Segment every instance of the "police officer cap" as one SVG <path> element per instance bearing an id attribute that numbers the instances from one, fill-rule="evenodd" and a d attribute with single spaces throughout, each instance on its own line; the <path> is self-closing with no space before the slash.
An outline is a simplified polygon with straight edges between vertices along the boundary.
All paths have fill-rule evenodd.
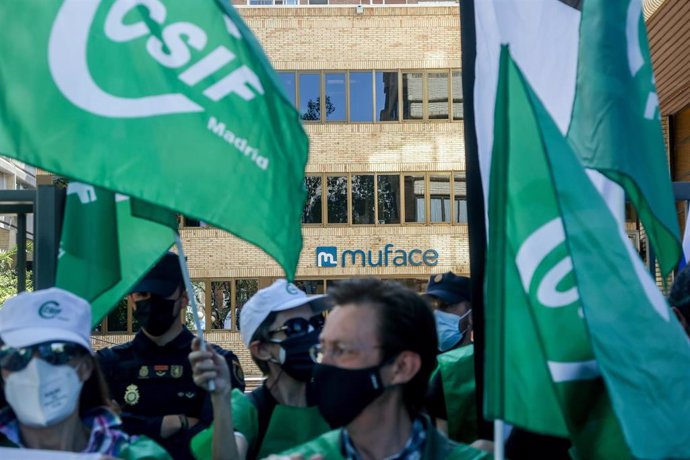
<path id="1" fill-rule="evenodd" d="M 168 297 L 173 294 L 177 287 L 184 285 L 184 282 L 179 260 L 178 255 L 172 252 L 167 252 L 156 264 L 130 291 L 130 293 L 139 292 L 148 292 L 163 297 Z"/>
<path id="2" fill-rule="evenodd" d="M 471 285 L 470 278 L 463 276 L 458 276 L 451 272 L 443 274 L 432 275 L 429 281 L 425 295 L 436 297 L 451 305 L 466 301 L 470 302 L 471 294 Z"/>

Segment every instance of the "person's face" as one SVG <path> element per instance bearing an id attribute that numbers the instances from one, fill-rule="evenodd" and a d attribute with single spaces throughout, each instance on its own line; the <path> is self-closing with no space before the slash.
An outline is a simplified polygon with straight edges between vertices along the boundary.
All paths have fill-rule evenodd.
<path id="1" fill-rule="evenodd" d="M 4 381 L 14 372 L 18 372 L 26 368 L 31 359 L 41 359 L 52 365 L 69 365 L 77 371 L 81 381 L 85 381 L 90 376 L 93 369 L 93 365 L 92 360 L 85 351 L 73 344 L 65 344 L 61 342 L 47 342 L 44 344 L 19 348 L 13 348 L 2 345 L 0 347 L 0 375 Z"/>
<path id="2" fill-rule="evenodd" d="M 449 304 L 439 298 L 432 297 L 432 304 L 434 309 L 459 316 L 459 317 L 463 318 L 460 325 L 461 331 L 465 331 L 471 328 L 471 315 L 466 315 L 471 309 L 471 304 L 467 301 L 463 301 L 453 304 Z"/>
<path id="3" fill-rule="evenodd" d="M 375 311 L 369 308 L 347 304 L 335 308 L 328 316 L 323 330 L 320 336 L 320 342 L 322 354 L 322 363 L 338 367 L 352 369 L 361 369 L 379 365 L 383 355 L 378 335 L 379 321 Z"/>
<path id="4" fill-rule="evenodd" d="M 173 293 L 164 298 L 167 300 L 175 300 L 175 303 L 173 313 L 174 316 L 178 316 L 183 307 L 186 306 L 187 298 L 185 292 L 182 292 L 182 288 L 178 287 Z M 150 299 L 153 293 L 147 292 L 134 292 L 129 295 L 130 300 L 133 304 L 133 308 L 136 312 L 137 307 L 136 306 L 137 301 Z"/>

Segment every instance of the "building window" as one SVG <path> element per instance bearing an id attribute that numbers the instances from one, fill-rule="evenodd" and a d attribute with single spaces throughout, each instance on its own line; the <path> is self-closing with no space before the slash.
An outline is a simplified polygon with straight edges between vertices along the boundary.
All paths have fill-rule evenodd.
<path id="1" fill-rule="evenodd" d="M 398 72 L 382 71 L 375 72 L 376 119 L 376 121 L 398 121 Z"/>
<path id="2" fill-rule="evenodd" d="M 286 94 L 294 107 L 296 98 L 296 91 L 295 72 L 277 72 Z"/>
<path id="3" fill-rule="evenodd" d="M 304 209 L 302 222 L 306 224 L 318 224 L 322 223 L 322 176 L 305 176 L 305 185 L 307 192 L 307 196 Z"/>
<path id="4" fill-rule="evenodd" d="M 440 222 L 451 223 L 451 205 L 450 182 L 450 177 L 447 175 L 442 176 L 438 175 L 431 175 L 429 179 L 430 209 L 430 222 L 434 223 Z"/>
<path id="5" fill-rule="evenodd" d="M 252 296 L 258 292 L 258 279 L 236 279 L 235 302 L 235 310 L 236 314 L 234 320 L 232 330 L 239 331 L 240 329 L 240 325 L 241 309 L 244 305 Z"/>
<path id="6" fill-rule="evenodd" d="M 349 72 L 349 78 L 350 104 L 350 121 L 355 122 L 372 122 L 374 113 L 373 100 L 373 83 L 372 72 Z"/>
<path id="7" fill-rule="evenodd" d="M 375 224 L 375 208 L 374 175 L 354 175 L 352 178 L 352 218 L 351 222 L 354 224 Z"/>
<path id="8" fill-rule="evenodd" d="M 400 224 L 400 175 L 377 175 L 377 182 L 378 206 L 378 224 Z"/>
<path id="9" fill-rule="evenodd" d="M 423 99 L 423 73 L 402 73 L 403 120 L 419 120 L 423 119 L 424 108 Z"/>
<path id="10" fill-rule="evenodd" d="M 348 207 L 347 203 L 348 193 L 348 180 L 347 176 L 329 176 L 327 180 L 327 191 L 328 223 L 333 224 L 344 224 L 348 223 Z"/>
<path id="11" fill-rule="evenodd" d="M 449 117 L 449 77 L 448 72 L 432 72 L 428 74 L 427 88 L 428 114 L 428 119 L 443 119 L 447 120 Z"/>
<path id="12" fill-rule="evenodd" d="M 405 223 L 425 223 L 426 220 L 425 215 L 425 179 L 424 175 L 405 175 L 404 180 L 405 219 Z"/>
<path id="13" fill-rule="evenodd" d="M 299 99 L 300 103 L 299 108 L 301 118 L 306 121 L 321 121 L 321 73 L 305 73 L 299 75 Z"/>
<path id="14" fill-rule="evenodd" d="M 346 121 L 346 96 L 345 73 L 325 73 L 326 95 L 325 101 L 326 109 L 326 121 Z"/>
<path id="15" fill-rule="evenodd" d="M 324 280 L 296 280 L 294 283 L 297 287 L 309 295 L 317 295 L 326 293 L 325 292 Z"/>
<path id="16" fill-rule="evenodd" d="M 107 316 L 107 321 L 106 330 L 109 332 L 128 332 L 128 302 L 127 298 L 123 298 L 120 302 Z"/>
<path id="17" fill-rule="evenodd" d="M 456 174 L 454 177 L 454 201 L 455 205 L 454 210 L 454 223 L 466 224 L 468 223 L 467 208 L 465 175 Z"/>
<path id="18" fill-rule="evenodd" d="M 211 284 L 211 320 L 210 329 L 228 329 L 232 330 L 233 321 L 232 308 L 232 281 L 213 281 Z"/>
<path id="19" fill-rule="evenodd" d="M 464 115 L 463 94 L 462 90 L 462 86 L 461 71 L 452 71 L 452 107 L 453 120 L 459 120 L 463 119 Z"/>

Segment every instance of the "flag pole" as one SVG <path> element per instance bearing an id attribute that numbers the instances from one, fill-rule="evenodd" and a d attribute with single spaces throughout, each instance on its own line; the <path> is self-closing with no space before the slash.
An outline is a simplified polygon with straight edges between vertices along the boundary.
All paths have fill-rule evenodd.
<path id="1" fill-rule="evenodd" d="M 186 258 L 184 254 L 182 243 L 178 232 L 175 232 L 175 244 L 177 249 L 178 257 L 185 285 L 192 310 L 194 324 L 197 331 L 197 336 L 200 343 L 200 349 L 205 352 L 207 348 L 203 333 L 203 329 L 199 317 L 195 293 L 192 285 L 191 280 L 186 262 Z M 212 380 L 208 380 L 208 391 L 211 392 L 215 391 L 215 382 Z"/>
<path id="2" fill-rule="evenodd" d="M 460 0 L 461 45 L 465 160 L 468 217 L 468 229 L 470 252 L 470 271 L 472 283 L 471 297 L 473 330 L 477 417 L 477 432 L 480 438 L 490 439 L 492 434 L 491 424 L 483 418 L 484 385 L 485 323 L 483 286 L 484 280 L 486 245 L 486 233 L 484 203 L 475 125 L 474 108 L 474 93 L 476 46 L 475 15 L 474 0 Z"/>
<path id="3" fill-rule="evenodd" d="M 494 420 L 494 460 L 505 460 L 505 452 L 503 438 L 504 440 L 504 426 L 505 424 L 503 420 Z"/>

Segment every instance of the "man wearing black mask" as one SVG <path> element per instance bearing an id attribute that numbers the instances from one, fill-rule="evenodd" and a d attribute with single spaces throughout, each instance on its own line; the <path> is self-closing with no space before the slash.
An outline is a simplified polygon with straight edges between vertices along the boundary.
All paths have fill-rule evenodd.
<path id="1" fill-rule="evenodd" d="M 311 402 L 308 389 L 315 363 L 311 357 L 311 350 L 317 344 L 324 320 L 322 312 L 328 305 L 324 296 L 308 296 L 293 284 L 281 279 L 256 294 L 243 306 L 240 321 L 241 336 L 254 361 L 267 378 L 262 385 L 247 396 L 228 386 L 228 367 L 216 353 L 199 351 L 196 342 L 190 360 L 193 365 L 195 381 L 206 389 L 209 379 L 215 378 L 216 389 L 213 394 L 213 400 L 215 418 L 213 427 L 201 433 L 193 440 L 192 449 L 197 459 L 257 459 L 296 446 L 327 431 L 329 427 Z"/>
<path id="2" fill-rule="evenodd" d="M 209 395 L 194 384 L 188 357 L 194 335 L 183 325 L 182 320 L 188 301 L 178 257 L 175 253 L 167 253 L 131 291 L 129 299 L 133 304 L 133 313 L 141 328 L 132 341 L 121 345 L 98 351 L 98 357 L 111 391 L 111 395 L 123 410 L 122 418 L 125 431 L 131 434 L 143 434 L 155 440 L 169 451 L 174 459 L 193 459 L 188 445 L 193 436 L 211 424 L 213 412 Z M 209 344 L 230 367 L 233 387 L 244 389 L 243 373 L 238 359 L 233 353 Z"/>
<path id="3" fill-rule="evenodd" d="M 287 455 L 302 455 L 308 459 L 314 454 L 326 459 L 362 459 L 431 460 L 452 458 L 456 460 L 479 460 L 492 458 L 487 454 L 468 446 L 451 441 L 437 431 L 422 411 L 429 376 L 435 367 L 438 343 L 434 325 L 434 317 L 427 305 L 417 294 L 396 283 L 388 283 L 373 279 L 355 279 L 341 282 L 329 291 L 336 306 L 328 316 L 317 347 L 313 353 L 318 362 L 313 371 L 314 400 L 323 416 L 335 430 L 287 452 Z"/>

